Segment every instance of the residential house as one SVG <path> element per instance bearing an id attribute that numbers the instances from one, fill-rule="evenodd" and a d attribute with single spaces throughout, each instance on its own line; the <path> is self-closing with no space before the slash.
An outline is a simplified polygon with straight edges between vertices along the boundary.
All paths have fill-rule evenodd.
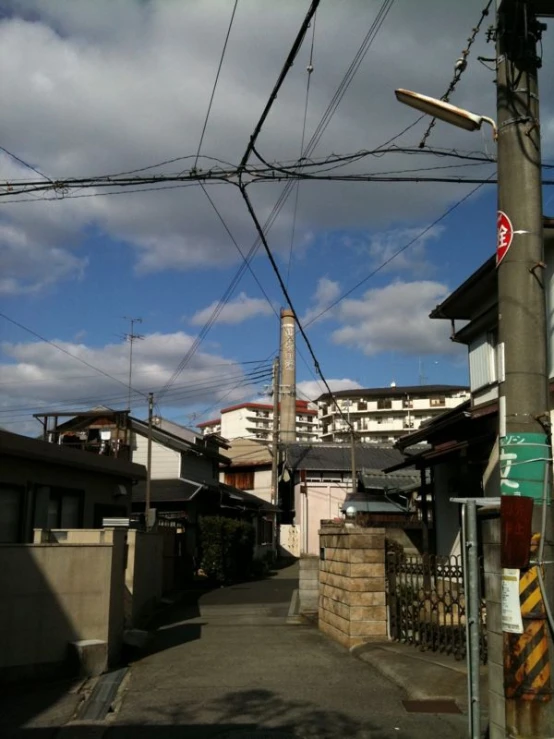
<path id="1" fill-rule="evenodd" d="M 198 425 L 204 435 L 216 433 L 229 440 L 248 438 L 263 441 L 271 441 L 273 433 L 273 405 L 260 403 L 244 403 L 222 409 L 219 418 L 203 422 Z M 304 400 L 296 400 L 296 437 L 298 441 L 312 441 L 319 439 L 319 431 L 318 414 L 316 405 Z"/>
<path id="2" fill-rule="evenodd" d="M 332 397 L 328 394 L 321 395 L 317 400 L 319 421 L 321 428 L 321 440 L 325 442 L 349 441 L 351 424 L 362 443 L 392 444 L 412 429 L 417 429 L 426 421 L 464 402 L 469 396 L 469 389 L 465 386 L 445 385 L 397 386 L 393 383 L 390 387 L 380 388 L 352 389 L 334 392 Z"/>
<path id="3" fill-rule="evenodd" d="M 297 443 L 284 446 L 284 465 L 283 485 L 289 489 L 289 494 L 293 502 L 293 523 L 298 532 L 298 553 L 319 554 L 319 531 L 322 521 L 342 518 L 348 507 L 355 508 L 356 512 L 378 517 L 379 524 L 407 530 L 414 523 L 413 529 L 422 529 L 410 512 L 408 500 L 419 485 L 419 477 L 410 471 L 387 477 L 383 469 L 404 459 L 399 451 L 389 446 L 357 444 L 355 448 L 356 468 L 358 472 L 354 495 L 352 487 L 352 461 L 350 444 L 301 444 Z M 406 495 L 404 503 L 399 502 L 398 493 Z M 400 512 L 403 516 L 398 527 Z"/>
<path id="4" fill-rule="evenodd" d="M 0 519 L 0 543 L 33 542 L 33 529 L 82 528 L 100 528 L 105 518 L 129 516 L 134 485 L 146 478 L 144 466 L 121 459 L 97 455 L 0 430 L 0 504 L 3 513 Z"/>
<path id="5" fill-rule="evenodd" d="M 221 451 L 228 448 L 228 442 L 216 435 L 203 436 L 192 430 L 157 416 L 153 418 L 150 481 L 150 508 L 159 524 L 171 524 L 181 534 L 176 540 L 176 550 L 173 554 L 178 560 L 177 569 L 181 572 L 191 572 L 198 555 L 198 518 L 203 515 L 224 515 L 235 516 L 252 521 L 257 530 L 258 547 L 271 546 L 271 541 L 266 540 L 274 527 L 266 522 L 275 515 L 274 508 L 268 503 L 219 480 L 219 465 L 227 465 L 230 461 Z M 53 443 L 64 446 L 82 446 L 99 455 L 114 453 L 127 455 L 135 462 L 147 465 L 149 428 L 148 423 L 122 412 L 105 409 L 96 409 L 90 412 L 81 412 L 62 424 L 52 426 L 49 419 L 58 419 L 64 415 L 55 411 L 43 416 L 45 432 Z M 142 480 L 133 488 L 132 511 L 136 520 L 144 521 L 146 498 L 146 481 Z"/>
<path id="6" fill-rule="evenodd" d="M 428 480 L 435 520 L 435 552 L 442 555 L 459 553 L 459 507 L 449 502 L 451 497 L 483 496 L 483 480 L 487 472 L 497 434 L 499 354 L 497 340 L 498 318 L 498 291 L 496 259 L 492 256 L 431 312 L 430 318 L 437 320 L 449 320 L 452 327 L 451 340 L 468 346 L 470 385 L 471 397 L 461 405 L 429 421 L 397 442 L 397 447 L 410 456 L 400 466 L 414 465 Z M 544 225 L 546 267 L 544 271 L 548 352 L 548 370 L 552 389 L 554 373 L 554 252 L 554 219 L 545 219 Z M 430 445 L 425 449 L 420 449 L 423 441 Z"/>

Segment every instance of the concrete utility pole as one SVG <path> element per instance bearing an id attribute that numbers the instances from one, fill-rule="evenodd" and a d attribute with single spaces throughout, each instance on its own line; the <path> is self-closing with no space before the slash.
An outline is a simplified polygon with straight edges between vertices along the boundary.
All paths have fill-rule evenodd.
<path id="1" fill-rule="evenodd" d="M 353 429 L 351 432 L 351 472 L 352 476 L 351 493 L 353 494 L 357 493 L 357 482 L 356 459 L 356 435 Z"/>
<path id="2" fill-rule="evenodd" d="M 540 61 L 536 55 L 542 29 L 533 12 L 533 3 L 513 0 L 497 0 L 496 44 L 497 48 L 498 202 L 498 254 L 502 256 L 498 265 L 499 355 L 499 380 L 500 494 L 534 497 L 533 534 L 541 534 L 545 474 L 549 475 L 550 442 L 545 429 L 548 419 L 549 399 L 546 352 L 546 324 L 544 279 L 540 133 L 537 73 Z M 505 727 L 496 726 L 491 719 L 491 739 L 503 736 L 541 739 L 553 736 L 554 718 L 551 697 L 548 628 L 540 603 L 526 611 L 527 598 L 520 586 L 523 633 L 502 633 L 505 710 Z M 548 507 L 544 560 L 552 561 L 552 510 Z M 500 686 L 491 686 L 491 701 L 501 698 Z M 546 596 L 553 599 L 551 576 Z M 499 713 L 491 703 L 491 717 Z M 491 669 L 498 657 L 492 653 Z M 546 566 L 546 574 L 552 573 L 552 566 Z M 496 620 L 492 611 L 486 620 Z M 521 570 L 522 583 L 526 571 Z"/>
<path id="3" fill-rule="evenodd" d="M 145 505 L 145 528 L 149 529 L 149 518 L 151 503 L 151 478 L 152 456 L 152 442 L 153 422 L 154 396 L 151 391 L 148 395 L 148 426 L 147 449 L 147 475 L 146 482 Z"/>
<path id="4" fill-rule="evenodd" d="M 280 403 L 279 382 L 279 372 L 280 366 L 279 357 L 275 357 L 273 364 L 272 382 L 273 388 L 273 417 L 272 440 L 272 477 L 271 484 L 273 505 L 278 506 L 279 500 L 278 490 L 279 450 L 279 407 Z M 273 544 L 277 552 L 278 545 L 278 534 L 277 517 L 275 513 L 273 520 Z"/>
<path id="5" fill-rule="evenodd" d="M 281 309 L 281 318 L 280 359 L 280 439 L 282 443 L 293 443 L 296 439 L 296 376 L 295 321 L 293 312 L 288 309 Z"/>

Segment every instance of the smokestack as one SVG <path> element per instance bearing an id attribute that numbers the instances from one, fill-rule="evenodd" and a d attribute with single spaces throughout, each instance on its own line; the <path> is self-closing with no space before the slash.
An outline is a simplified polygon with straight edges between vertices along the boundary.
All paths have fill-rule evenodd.
<path id="1" fill-rule="evenodd" d="M 281 309 L 280 380 L 280 442 L 289 443 L 296 441 L 296 361 L 295 338 L 295 321 L 293 312 L 288 309 Z"/>

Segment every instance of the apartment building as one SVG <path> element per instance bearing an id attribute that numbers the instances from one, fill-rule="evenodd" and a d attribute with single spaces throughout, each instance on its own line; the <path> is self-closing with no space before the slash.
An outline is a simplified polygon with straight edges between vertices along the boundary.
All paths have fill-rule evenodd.
<path id="1" fill-rule="evenodd" d="M 272 441 L 273 417 L 273 406 L 269 404 L 257 403 L 244 403 L 222 409 L 220 417 L 215 419 L 206 421 L 197 425 L 204 435 L 216 433 L 226 439 L 248 438 L 265 441 Z M 317 405 L 304 400 L 296 400 L 296 441 L 319 441 L 319 429 Z"/>
<path id="2" fill-rule="evenodd" d="M 390 387 L 346 390 L 334 392 L 340 411 L 327 393 L 317 399 L 321 438 L 325 442 L 349 440 L 349 427 L 346 418 L 359 435 L 359 441 L 363 443 L 393 443 L 411 431 L 418 429 L 422 423 L 462 403 L 469 398 L 469 388 L 464 386 L 440 385 L 397 386 L 393 384 Z"/>

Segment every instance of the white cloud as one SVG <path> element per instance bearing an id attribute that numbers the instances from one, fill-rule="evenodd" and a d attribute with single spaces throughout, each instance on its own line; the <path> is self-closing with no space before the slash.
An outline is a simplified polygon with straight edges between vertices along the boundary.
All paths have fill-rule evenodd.
<path id="1" fill-rule="evenodd" d="M 52 177 L 92 175 L 131 170 L 196 151 L 231 8 L 231 3 L 112 0 L 48 0 L 6 0 L 0 27 L 0 73 L 2 80 L 2 145 Z M 202 192 L 195 187 L 161 192 L 6 205 L 1 220 L 17 231 L 22 230 L 38 256 L 28 259 L 29 275 L 23 265 L 3 272 L 4 289 L 12 292 L 39 287 L 35 264 L 53 262 L 52 281 L 75 277 L 85 265 L 74 255 L 86 226 L 134 247 L 138 271 L 208 267 L 236 262 L 240 259 Z M 357 150 L 380 144 L 415 119 L 414 112 L 397 104 L 391 91 L 400 84 L 440 96 L 445 90 L 456 58 L 480 9 L 479 0 L 451 5 L 432 0 L 394 6 L 316 150 L 316 155 Z M 243 0 L 238 8 L 202 151 L 235 163 L 240 158 L 304 13 L 297 0 L 269 4 Z M 313 234 L 332 229 L 386 228 L 398 218 L 400 202 L 405 220 L 427 219 L 469 188 L 460 186 L 398 184 L 369 187 L 365 184 L 302 183 L 296 230 L 298 246 L 313 241 Z M 356 0 L 350 3 L 329 3 L 318 16 L 315 61 L 306 129 L 313 132 L 377 10 L 370 4 Z M 308 47 L 303 48 L 262 131 L 258 149 L 271 160 L 297 157 L 303 115 Z M 210 190 L 238 243 L 251 244 L 255 235 L 237 189 L 224 185 Z M 494 101 L 489 72 L 474 62 L 453 102 L 493 115 Z M 436 146 L 474 148 L 479 145 L 472 135 L 438 123 L 431 142 Z M 275 251 L 288 254 L 294 203 L 290 199 L 270 233 Z M 263 219 L 269 214 L 283 187 L 278 183 L 252 186 L 252 198 Z M 364 159 L 357 171 L 412 168 L 416 158 L 394 153 L 393 163 Z M 36 176 L 19 165 L 2 166 L 3 179 Z M 173 174 L 189 167 L 191 159 L 151 170 Z M 421 123 L 400 142 L 416 143 L 425 126 Z M 549 36 L 545 36 L 544 70 L 551 68 Z M 472 60 L 486 48 L 479 36 Z M 199 167 L 214 167 L 213 161 L 201 158 Z M 95 195 L 94 189 L 76 195 Z"/>
<path id="2" fill-rule="evenodd" d="M 236 300 L 228 302 L 222 309 L 215 321 L 217 324 L 237 325 L 249 319 L 261 316 L 265 316 L 273 314 L 273 310 L 270 304 L 264 299 L 253 298 L 249 297 L 244 293 L 240 293 Z M 194 314 L 190 320 L 191 325 L 201 326 L 205 324 L 210 318 L 214 310 L 218 306 L 218 301 L 214 301 L 212 304 Z"/>
<path id="3" fill-rule="evenodd" d="M 0 426 L 5 426 L 10 430 L 26 429 L 32 412 L 72 407 L 88 408 L 101 404 L 119 408 L 127 407 L 127 381 L 129 364 L 129 345 L 124 342 L 95 347 L 80 343 L 54 340 L 61 348 L 109 374 L 113 379 L 104 376 L 45 342 L 3 343 L 0 347 L 5 358 L 0 364 Z M 171 388 L 160 400 L 162 412 L 193 409 L 199 406 L 233 402 L 259 392 L 257 381 L 253 383 L 240 365 L 230 359 L 207 352 L 197 352 Z M 157 393 L 171 377 L 175 369 L 194 341 L 194 337 L 182 332 L 169 334 L 152 333 L 134 345 L 133 366 L 133 407 L 143 413 L 146 394 L 150 391 Z"/>
<path id="4" fill-rule="evenodd" d="M 21 226 L 0 222 L 0 262 L 3 275 L 0 279 L 0 295 L 11 295 L 35 293 L 60 280 L 71 278 L 82 278 L 88 259 L 79 258 L 67 251 L 53 246 L 46 246 L 38 240 L 32 239 L 29 233 Z"/>
<path id="5" fill-rule="evenodd" d="M 302 323 L 306 325 L 310 323 L 315 322 L 320 313 L 328 308 L 340 295 L 340 286 L 339 282 L 330 279 L 326 277 L 323 277 L 318 280 L 317 286 L 312 300 L 313 306 L 309 308 L 301 319 Z M 327 317 L 331 316 L 328 312 Z"/>
<path id="6" fill-rule="evenodd" d="M 320 381 L 313 380 L 311 381 L 302 381 L 297 384 L 297 391 L 299 399 L 304 399 L 315 400 L 321 395 L 327 392 L 325 385 Z M 332 391 L 336 391 L 359 388 L 363 387 L 357 381 L 347 378 L 340 379 L 329 379 L 328 383 Z"/>
<path id="7" fill-rule="evenodd" d="M 449 340 L 450 326 L 447 321 L 429 320 L 429 312 L 451 292 L 445 284 L 432 281 L 418 281 L 410 282 L 396 281 L 384 287 L 369 290 L 359 299 L 344 300 L 340 305 L 337 316 L 343 326 L 332 333 L 332 342 L 361 350 L 369 356 L 388 351 L 406 354 L 448 354 L 461 352 L 462 348 Z"/>
<path id="8" fill-rule="evenodd" d="M 428 259 L 426 246 L 429 241 L 436 240 L 441 236 L 445 229 L 443 225 L 436 225 L 428 230 L 420 237 L 424 227 L 410 228 L 398 228 L 372 234 L 369 238 L 368 250 L 375 266 L 379 266 L 385 262 L 390 262 L 381 271 L 406 271 L 411 273 L 415 276 L 427 275 L 433 271 L 433 265 Z M 406 250 L 395 256 L 397 251 L 410 244 Z"/>

